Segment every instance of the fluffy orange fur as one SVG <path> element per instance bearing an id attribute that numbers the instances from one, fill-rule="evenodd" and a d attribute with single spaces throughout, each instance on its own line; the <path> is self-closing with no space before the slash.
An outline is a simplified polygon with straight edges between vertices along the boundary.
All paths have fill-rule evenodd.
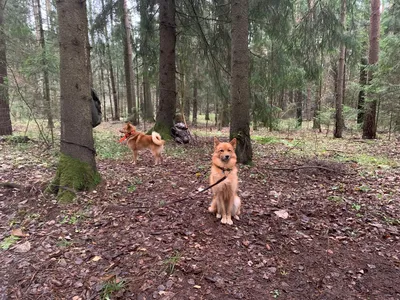
<path id="1" fill-rule="evenodd" d="M 212 188 L 213 196 L 212 201 L 208 210 L 213 213 L 216 213 L 217 218 L 221 218 L 221 223 L 232 225 L 232 216 L 234 216 L 238 221 L 240 212 L 241 201 L 237 194 L 238 186 L 238 171 L 236 166 L 237 158 L 235 153 L 236 143 L 236 138 L 232 139 L 229 143 L 225 142 L 221 142 L 216 138 L 214 138 L 214 152 L 212 158 L 212 162 L 210 180 L 210 186 L 225 176 L 227 176 L 227 178 L 213 187 Z"/>
<path id="2" fill-rule="evenodd" d="M 124 133 L 127 140 L 128 147 L 132 150 L 133 154 L 133 163 L 136 164 L 138 155 L 138 151 L 144 149 L 149 149 L 152 153 L 155 159 L 155 165 L 161 163 L 162 159 L 161 155 L 165 142 L 158 133 L 153 131 L 151 135 L 147 135 L 141 132 L 136 131 L 136 127 L 129 122 L 127 122 L 124 127 L 119 132 Z"/>

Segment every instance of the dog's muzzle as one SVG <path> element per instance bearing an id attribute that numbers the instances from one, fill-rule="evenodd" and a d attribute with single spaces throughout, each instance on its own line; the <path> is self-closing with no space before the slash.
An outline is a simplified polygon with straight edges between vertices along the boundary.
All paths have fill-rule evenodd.
<path id="1" fill-rule="evenodd" d="M 221 161 L 225 162 L 229 161 L 230 157 L 230 155 L 225 155 L 221 157 Z"/>

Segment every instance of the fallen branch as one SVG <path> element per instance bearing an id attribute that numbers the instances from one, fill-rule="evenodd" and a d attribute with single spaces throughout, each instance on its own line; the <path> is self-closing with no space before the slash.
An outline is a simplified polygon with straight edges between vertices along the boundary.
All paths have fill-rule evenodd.
<path id="1" fill-rule="evenodd" d="M 0 182 L 0 187 L 11 188 L 23 189 L 27 189 L 30 187 L 26 186 L 19 184 L 11 182 Z"/>

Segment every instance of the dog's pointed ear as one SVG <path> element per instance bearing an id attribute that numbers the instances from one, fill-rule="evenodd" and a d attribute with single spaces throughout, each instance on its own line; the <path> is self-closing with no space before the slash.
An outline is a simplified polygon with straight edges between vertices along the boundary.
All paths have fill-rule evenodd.
<path id="1" fill-rule="evenodd" d="M 220 143 L 220 142 L 217 137 L 214 137 L 214 148 L 218 146 Z"/>
<path id="2" fill-rule="evenodd" d="M 233 147 L 235 150 L 237 145 L 237 140 L 238 139 L 234 138 L 230 141 L 230 143 Z"/>

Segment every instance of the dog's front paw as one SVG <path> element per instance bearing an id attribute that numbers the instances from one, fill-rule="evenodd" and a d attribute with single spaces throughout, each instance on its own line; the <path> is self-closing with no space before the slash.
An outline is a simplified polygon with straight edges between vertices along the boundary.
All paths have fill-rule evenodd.
<path id="1" fill-rule="evenodd" d="M 208 211 L 211 213 L 215 213 L 216 212 L 216 208 L 212 206 L 209 206 Z"/>
<path id="2" fill-rule="evenodd" d="M 217 213 L 216 216 L 219 220 L 222 216 L 220 215 L 222 214 Z"/>
<path id="3" fill-rule="evenodd" d="M 224 216 L 221 220 L 222 225 L 223 224 L 226 224 L 227 222 L 226 216 L 225 218 Z"/>
<path id="4" fill-rule="evenodd" d="M 227 218 L 226 223 L 226 224 L 231 225 L 233 224 L 233 222 L 231 218 Z"/>
<path id="5" fill-rule="evenodd" d="M 240 217 L 237 215 L 236 215 L 233 217 L 237 220 L 240 220 Z"/>

